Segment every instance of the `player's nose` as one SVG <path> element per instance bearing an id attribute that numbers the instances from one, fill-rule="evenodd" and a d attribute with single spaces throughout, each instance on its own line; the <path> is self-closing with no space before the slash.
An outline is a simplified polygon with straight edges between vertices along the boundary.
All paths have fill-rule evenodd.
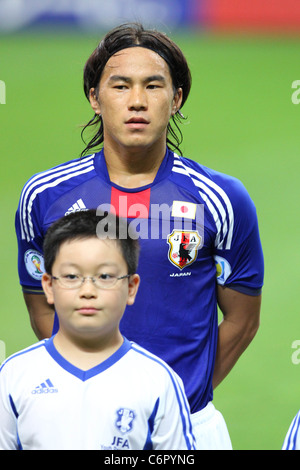
<path id="1" fill-rule="evenodd" d="M 132 110 L 136 110 L 147 109 L 148 105 L 147 100 L 147 96 L 146 91 L 142 86 L 136 85 L 137 86 L 133 86 L 130 92 L 129 97 L 128 107 Z"/>

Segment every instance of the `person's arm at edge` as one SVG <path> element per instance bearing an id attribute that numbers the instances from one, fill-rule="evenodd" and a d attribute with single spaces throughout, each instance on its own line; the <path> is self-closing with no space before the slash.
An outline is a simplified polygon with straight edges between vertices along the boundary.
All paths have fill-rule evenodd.
<path id="1" fill-rule="evenodd" d="M 42 293 L 37 294 L 27 293 L 23 292 L 24 299 L 29 313 L 31 326 L 36 336 L 40 340 L 51 337 L 53 328 L 54 318 L 54 308 L 48 303 L 44 294 Z"/>
<path id="2" fill-rule="evenodd" d="M 217 286 L 218 304 L 223 315 L 223 318 L 219 325 L 217 351 L 213 379 L 213 388 L 216 388 L 228 374 L 236 363 L 239 358 L 249 345 L 255 336 L 259 328 L 260 320 L 261 295 L 251 296 L 223 286 Z"/>

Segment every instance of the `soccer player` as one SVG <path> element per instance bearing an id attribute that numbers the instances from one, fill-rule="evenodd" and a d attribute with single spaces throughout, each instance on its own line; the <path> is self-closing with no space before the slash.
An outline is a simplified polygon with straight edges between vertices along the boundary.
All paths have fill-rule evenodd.
<path id="1" fill-rule="evenodd" d="M 136 344 L 123 337 L 118 327 L 126 306 L 134 303 L 139 283 L 139 277 L 136 273 L 139 247 L 138 241 L 131 238 L 127 230 L 127 222 L 112 215 L 105 216 L 105 230 L 98 229 L 99 219 L 94 210 L 71 214 L 55 222 L 46 235 L 44 249 L 46 273 L 43 274 L 42 283 L 48 302 L 55 305 L 59 321 L 59 331 L 54 337 L 42 341 L 10 357 L 0 369 L 0 449 L 49 450 L 88 449 L 96 450 L 119 449 L 194 450 L 194 444 L 188 404 L 180 378 L 161 360 Z"/>
<path id="2" fill-rule="evenodd" d="M 161 32 L 145 29 L 139 24 L 119 26 L 108 33 L 89 57 L 84 68 L 84 92 L 95 114 L 87 126 L 95 131 L 81 158 L 70 161 L 32 177 L 23 188 L 16 217 L 16 228 L 19 246 L 19 270 L 20 280 L 34 330 L 40 339 L 51 335 L 54 313 L 47 304 L 40 285 L 43 268 L 42 242 L 46 231 L 55 219 L 74 211 L 96 208 L 103 214 L 108 210 L 126 217 L 138 233 L 141 245 L 139 272 L 142 282 L 134 305 L 121 321 L 121 330 L 123 334 L 165 360 L 182 377 L 190 404 L 196 437 L 200 446 L 206 449 L 231 449 L 230 438 L 223 418 L 213 405 L 213 389 L 225 378 L 254 337 L 259 326 L 261 295 L 264 265 L 255 206 L 243 184 L 236 178 L 217 172 L 180 155 L 178 130 L 182 115 L 181 110 L 188 97 L 191 85 L 191 75 L 186 59 L 177 45 Z M 223 313 L 223 321 L 218 325 L 217 305 Z"/>

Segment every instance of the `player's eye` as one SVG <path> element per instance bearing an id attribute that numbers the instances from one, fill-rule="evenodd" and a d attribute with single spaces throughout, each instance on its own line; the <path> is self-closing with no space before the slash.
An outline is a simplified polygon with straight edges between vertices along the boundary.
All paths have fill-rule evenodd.
<path id="1" fill-rule="evenodd" d="M 148 89 L 153 90 L 161 87 L 157 84 L 149 84 L 147 87 Z"/>
<path id="2" fill-rule="evenodd" d="M 112 88 L 119 90 L 123 90 L 127 89 L 127 86 L 123 84 L 119 84 L 121 85 L 116 85 Z"/>

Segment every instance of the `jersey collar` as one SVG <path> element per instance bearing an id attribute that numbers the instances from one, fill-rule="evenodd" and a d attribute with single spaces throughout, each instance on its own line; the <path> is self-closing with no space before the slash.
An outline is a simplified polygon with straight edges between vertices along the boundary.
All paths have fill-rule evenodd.
<path id="1" fill-rule="evenodd" d="M 111 182 L 110 179 L 107 167 L 103 149 L 99 152 L 95 154 L 94 160 L 94 164 L 95 170 L 97 174 L 100 178 L 104 180 L 110 185 L 126 192 L 135 192 L 144 190 L 157 184 L 164 179 L 168 177 L 171 173 L 174 159 L 174 155 L 172 151 L 168 148 L 166 148 L 166 153 L 154 180 L 151 184 L 145 186 L 132 189 L 124 188 L 117 185 Z"/>
<path id="2" fill-rule="evenodd" d="M 83 370 L 75 366 L 65 359 L 57 350 L 55 346 L 53 341 L 55 336 L 52 336 L 51 338 L 45 341 L 45 347 L 47 351 L 55 362 L 59 364 L 62 368 L 79 379 L 85 381 L 99 374 L 109 368 L 122 358 L 132 347 L 130 342 L 125 338 L 123 343 L 120 348 L 107 359 L 101 363 L 94 367 L 88 370 Z"/>

